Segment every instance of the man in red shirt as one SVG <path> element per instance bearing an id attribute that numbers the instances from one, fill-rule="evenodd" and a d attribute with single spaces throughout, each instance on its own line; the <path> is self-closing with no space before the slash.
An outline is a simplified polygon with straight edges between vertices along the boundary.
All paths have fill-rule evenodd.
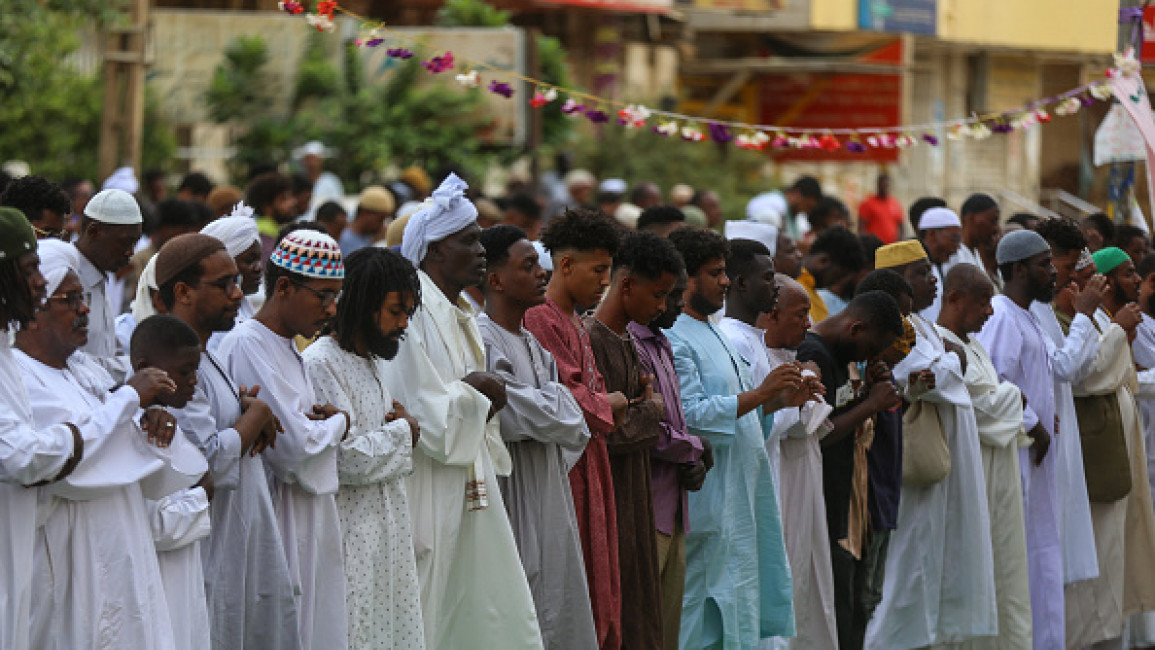
<path id="1" fill-rule="evenodd" d="M 890 244 L 898 240 L 901 225 L 904 219 L 903 207 L 899 201 L 890 195 L 890 178 L 885 172 L 877 177 L 877 194 L 864 200 L 859 207 L 860 232 L 866 232 L 877 236 L 885 244 Z"/>

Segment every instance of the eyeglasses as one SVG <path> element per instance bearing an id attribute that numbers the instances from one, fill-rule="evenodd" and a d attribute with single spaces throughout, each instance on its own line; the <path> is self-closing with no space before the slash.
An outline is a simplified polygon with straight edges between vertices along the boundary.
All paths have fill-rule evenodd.
<path id="1" fill-rule="evenodd" d="M 47 297 L 45 301 L 58 301 L 65 305 L 69 310 L 78 310 L 81 305 L 89 305 L 92 293 L 81 291 L 75 291 L 63 294 L 54 294 Z"/>
<path id="2" fill-rule="evenodd" d="M 319 290 L 298 281 L 293 281 L 294 285 L 308 290 L 320 299 L 322 308 L 326 308 L 339 301 L 343 294 L 343 289 L 335 292 L 328 290 Z"/>
<path id="3" fill-rule="evenodd" d="M 217 288 L 227 294 L 231 293 L 234 289 L 242 284 L 242 276 L 239 274 L 234 276 L 227 276 L 212 282 L 204 282 L 203 284 Z"/>

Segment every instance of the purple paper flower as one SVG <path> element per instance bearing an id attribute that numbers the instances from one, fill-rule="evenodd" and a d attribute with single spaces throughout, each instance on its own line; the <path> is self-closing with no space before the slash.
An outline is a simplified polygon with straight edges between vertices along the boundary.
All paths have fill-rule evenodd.
<path id="1" fill-rule="evenodd" d="M 576 102 L 576 101 L 569 97 L 559 110 L 566 114 L 572 114 L 586 111 L 585 110 L 585 106 Z"/>
<path id="2" fill-rule="evenodd" d="M 387 50 L 387 56 L 394 58 L 403 59 L 403 60 L 412 58 L 415 54 L 413 52 L 405 48 L 391 48 Z"/>
<path id="3" fill-rule="evenodd" d="M 1094 98 L 1090 96 L 1082 95 L 1078 98 L 1083 107 L 1087 107 L 1092 106 L 1095 102 Z"/>
<path id="4" fill-rule="evenodd" d="M 856 140 L 851 140 L 846 143 L 845 147 L 847 151 L 854 153 L 864 153 L 868 148 L 862 143 Z"/>
<path id="5" fill-rule="evenodd" d="M 378 46 L 385 40 L 381 38 L 373 38 L 361 43 L 365 47 L 374 48 Z"/>
<path id="6" fill-rule="evenodd" d="M 990 127 L 992 132 L 999 133 L 1009 133 L 1014 131 L 1014 129 L 1009 123 L 1003 122 L 999 122 Z"/>
<path id="7" fill-rule="evenodd" d="M 924 141 L 933 146 L 937 146 L 939 142 L 938 138 L 928 133 L 923 135 L 922 138 Z"/>
<path id="8" fill-rule="evenodd" d="M 603 111 L 594 109 L 587 109 L 585 112 L 586 117 L 593 123 L 605 123 L 609 122 L 609 115 Z"/>
<path id="9" fill-rule="evenodd" d="M 498 94 L 508 99 L 515 93 L 509 83 L 492 80 L 487 89 L 496 94 Z"/>
<path id="10" fill-rule="evenodd" d="M 713 141 L 720 143 L 727 143 L 733 140 L 734 137 L 727 126 L 714 122 L 708 124 L 709 135 Z"/>
<path id="11" fill-rule="evenodd" d="M 441 56 L 434 57 L 428 61 L 423 62 L 422 64 L 431 74 L 437 74 L 453 68 L 454 64 L 454 59 L 451 52 L 447 52 Z"/>

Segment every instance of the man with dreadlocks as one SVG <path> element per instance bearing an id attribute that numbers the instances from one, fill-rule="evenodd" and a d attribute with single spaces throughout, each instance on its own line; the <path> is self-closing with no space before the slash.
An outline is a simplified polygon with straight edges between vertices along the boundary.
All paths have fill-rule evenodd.
<path id="1" fill-rule="evenodd" d="M 0 335 L 0 490 L 0 559 L 0 647 L 10 650 L 28 650 L 33 554 L 38 491 L 29 487 L 47 481 L 58 480 L 68 475 L 83 456 L 83 440 L 76 426 L 68 423 L 36 429 L 29 398 L 9 342 L 9 333 L 13 327 L 24 327 L 34 319 L 37 306 L 44 301 L 47 282 L 38 269 L 39 261 L 35 236 L 29 222 L 19 210 L 0 207 L 0 323 L 5 329 Z"/>
<path id="2" fill-rule="evenodd" d="M 410 316 L 420 301 L 420 284 L 413 266 L 398 254 L 383 248 L 367 247 L 354 252 L 345 261 L 346 279 L 331 334 L 316 341 L 302 355 L 318 403 L 329 403 L 350 415 L 349 435 L 337 446 L 337 470 L 340 486 L 336 499 L 343 533 L 349 647 L 369 650 L 425 648 L 406 479 L 413 472 L 413 448 L 420 435 L 419 424 L 389 392 L 382 377 L 384 364 L 396 356 Z"/>

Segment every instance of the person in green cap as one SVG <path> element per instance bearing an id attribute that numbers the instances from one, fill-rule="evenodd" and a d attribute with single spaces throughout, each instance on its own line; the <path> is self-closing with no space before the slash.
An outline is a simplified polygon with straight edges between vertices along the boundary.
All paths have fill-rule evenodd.
<path id="1" fill-rule="evenodd" d="M 31 590 L 38 493 L 35 486 L 59 480 L 70 474 L 83 455 L 83 441 L 77 427 L 69 422 L 36 430 L 28 394 L 21 378 L 21 372 L 9 343 L 12 328 L 25 327 L 34 319 L 37 309 L 44 303 L 47 283 L 40 271 L 35 234 L 30 223 L 21 211 L 0 206 L 0 321 L 6 331 L 0 335 L 0 511 L 3 523 L 0 528 L 0 591 L 6 606 L 0 609 L 0 647 L 15 650 L 30 649 Z"/>

